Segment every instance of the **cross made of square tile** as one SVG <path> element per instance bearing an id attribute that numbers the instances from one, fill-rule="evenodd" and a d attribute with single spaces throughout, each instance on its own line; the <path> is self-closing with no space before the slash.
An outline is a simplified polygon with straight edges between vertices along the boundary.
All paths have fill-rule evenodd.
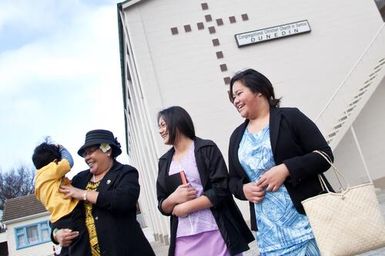
<path id="1" fill-rule="evenodd" d="M 215 53 L 216 57 L 219 61 L 219 68 L 221 72 L 225 74 L 223 80 L 226 85 L 230 83 L 230 77 L 226 73 L 228 70 L 227 65 L 224 61 L 224 52 L 216 48 L 220 47 L 220 43 L 219 39 L 215 36 L 216 32 L 216 27 L 218 28 L 224 25 L 224 18 L 216 18 L 214 23 L 214 20 L 209 12 L 209 7 L 207 2 L 201 3 L 201 4 L 202 11 L 206 14 L 204 16 L 205 22 L 197 22 L 196 27 L 198 31 L 205 29 L 205 24 L 207 25 L 207 29 L 210 35 L 212 35 L 212 46 L 217 49 Z M 181 32 L 189 33 L 193 31 L 193 26 L 189 24 L 184 24 L 180 30 L 175 26 L 171 27 L 170 30 L 172 35 L 177 35 Z M 237 18 L 234 16 L 228 16 L 228 23 L 233 24 L 237 22 Z M 239 15 L 242 21 L 248 21 L 249 19 L 247 13 Z"/>

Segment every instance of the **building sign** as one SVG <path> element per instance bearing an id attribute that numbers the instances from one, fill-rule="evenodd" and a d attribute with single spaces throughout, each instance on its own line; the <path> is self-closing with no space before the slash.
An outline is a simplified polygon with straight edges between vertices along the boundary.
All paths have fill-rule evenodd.
<path id="1" fill-rule="evenodd" d="M 235 37 L 238 47 L 241 47 L 266 41 L 282 38 L 286 37 L 310 32 L 311 30 L 310 26 L 307 20 L 304 20 L 291 23 L 276 26 L 257 30 L 236 34 Z"/>

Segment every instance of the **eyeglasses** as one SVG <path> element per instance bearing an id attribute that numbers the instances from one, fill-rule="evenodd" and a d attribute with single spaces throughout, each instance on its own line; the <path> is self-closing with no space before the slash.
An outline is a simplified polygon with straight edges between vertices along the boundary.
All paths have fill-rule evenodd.
<path id="1" fill-rule="evenodd" d="M 97 146 L 93 146 L 95 147 L 90 147 L 85 149 L 82 155 L 83 159 L 84 158 L 89 155 L 93 154 L 95 151 L 99 149 L 99 147 Z"/>

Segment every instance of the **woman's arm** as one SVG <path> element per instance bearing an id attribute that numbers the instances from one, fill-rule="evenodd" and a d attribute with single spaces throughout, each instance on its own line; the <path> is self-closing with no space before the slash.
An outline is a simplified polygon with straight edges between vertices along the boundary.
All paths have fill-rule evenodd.
<path id="1" fill-rule="evenodd" d="M 100 208 L 108 210 L 112 212 L 121 212 L 132 211 L 132 209 L 136 209 L 136 204 L 139 196 L 140 188 L 138 180 L 138 173 L 135 168 L 127 165 L 122 165 L 118 163 L 118 170 L 115 170 L 113 184 L 110 188 L 101 192 L 95 191 L 89 191 L 71 186 L 72 185 L 65 186 L 61 186 L 60 192 L 64 193 L 68 197 L 75 198 L 79 200 L 83 200 L 93 204 Z M 81 178 L 76 175 L 73 180 L 74 185 L 79 184 Z"/>
<path id="2" fill-rule="evenodd" d="M 187 202 L 196 198 L 196 190 L 188 184 L 182 184 L 171 194 L 167 198 L 163 200 L 160 207 L 161 207 L 163 212 L 167 214 L 171 214 L 173 211 L 175 206 L 179 204 Z"/>
<path id="3" fill-rule="evenodd" d="M 229 172 L 229 189 L 233 195 L 237 198 L 241 200 L 246 200 L 253 203 L 258 203 L 264 199 L 265 193 L 265 188 L 259 184 L 250 181 L 245 174 L 240 175 L 240 171 L 244 172 L 244 170 L 237 170 L 236 166 L 240 166 L 239 161 L 237 157 L 237 151 L 238 147 L 236 142 L 236 138 L 243 129 L 241 128 L 246 125 L 244 124 L 237 128 L 233 133 L 230 138 L 228 154 Z"/>
<path id="4" fill-rule="evenodd" d="M 249 200 L 246 195 L 245 192 L 244 185 L 250 183 L 250 182 L 245 175 L 241 176 L 238 171 L 236 166 L 236 161 L 239 161 L 236 157 L 236 149 L 238 148 L 235 141 L 235 138 L 239 128 L 238 129 L 234 131 L 230 138 L 228 153 L 229 175 L 229 188 L 232 194 L 237 198 L 241 200 Z"/>
<path id="5" fill-rule="evenodd" d="M 295 185 L 301 182 L 301 180 L 306 179 L 307 177 L 316 175 L 326 171 L 330 166 L 321 156 L 312 152 L 315 150 L 320 150 L 326 153 L 333 162 L 334 158 L 330 147 L 314 122 L 299 110 L 295 108 L 283 113 L 290 126 L 289 128 L 294 136 L 297 144 L 304 153 L 287 159 L 282 159 L 289 172 L 291 182 Z"/>
<path id="6" fill-rule="evenodd" d="M 172 214 L 179 217 L 184 217 L 194 212 L 212 207 L 213 205 L 209 199 L 209 198 L 203 195 L 199 197 L 192 200 L 187 201 L 183 203 L 175 205 L 175 206 L 172 211 Z"/>
<path id="7" fill-rule="evenodd" d="M 134 167 L 126 165 L 122 165 L 118 163 L 121 169 L 116 170 L 114 179 L 112 187 L 107 190 L 100 192 L 97 194 L 90 193 L 90 198 L 88 199 L 88 193 L 87 196 L 88 200 L 93 200 L 96 196 L 95 204 L 97 207 L 113 212 L 119 212 L 119 213 L 132 211 L 136 206 L 140 191 L 140 186 L 138 180 L 139 176 L 138 172 Z"/>
<path id="8" fill-rule="evenodd" d="M 261 176 L 256 185 L 260 186 L 262 188 L 267 191 L 271 191 L 276 192 L 279 188 L 284 182 L 289 175 L 289 172 L 285 164 L 281 164 L 273 167 L 267 171 L 262 175 Z"/>
<path id="9" fill-rule="evenodd" d="M 217 207 L 231 195 L 230 191 L 228 187 L 228 170 L 221 152 L 217 146 L 213 141 L 213 145 L 207 146 L 203 148 L 198 152 L 197 156 L 197 164 L 198 168 L 203 168 L 199 170 L 201 177 L 207 176 L 206 177 L 208 184 L 202 184 L 204 188 L 203 195 L 207 197 L 210 201 L 212 207 Z M 202 180 L 202 183 L 206 181 Z M 201 162 L 201 164 L 198 163 Z"/>
<path id="10" fill-rule="evenodd" d="M 61 185 L 59 189 L 59 192 L 63 193 L 66 199 L 67 198 L 72 198 L 89 202 L 90 203 L 95 204 L 97 200 L 99 193 L 100 192 L 94 191 L 89 191 L 81 189 L 74 187 L 71 185 Z"/>

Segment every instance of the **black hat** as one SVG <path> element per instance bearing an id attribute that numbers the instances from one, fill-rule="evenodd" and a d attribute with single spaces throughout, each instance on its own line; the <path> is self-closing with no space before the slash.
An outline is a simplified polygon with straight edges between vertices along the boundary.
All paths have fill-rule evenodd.
<path id="1" fill-rule="evenodd" d="M 120 144 L 114 136 L 112 132 L 107 130 L 98 129 L 96 130 L 92 130 L 88 132 L 87 132 L 84 145 L 78 150 L 78 154 L 83 157 L 84 152 L 86 148 L 88 148 L 92 146 L 99 145 L 103 143 L 107 143 L 108 144 L 112 147 L 112 153 L 114 158 L 122 153 Z"/>

